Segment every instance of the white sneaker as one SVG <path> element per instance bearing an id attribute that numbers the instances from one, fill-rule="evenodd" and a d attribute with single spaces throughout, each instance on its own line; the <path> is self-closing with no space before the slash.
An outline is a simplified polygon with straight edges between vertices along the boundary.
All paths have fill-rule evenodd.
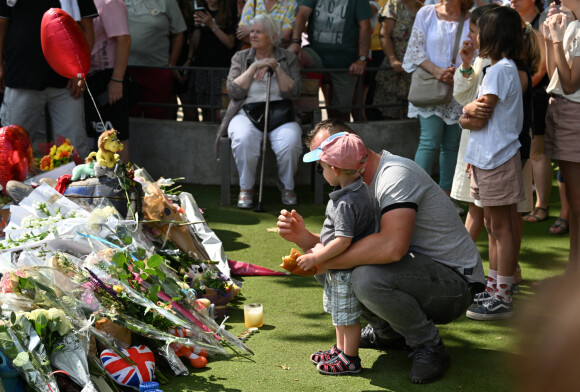
<path id="1" fill-rule="evenodd" d="M 277 181 L 277 186 L 281 192 L 281 196 L 282 204 L 292 206 L 297 204 L 297 197 L 296 193 L 292 190 L 288 190 L 284 188 L 284 186 L 280 180 Z"/>
<path id="2" fill-rule="evenodd" d="M 251 209 L 253 206 L 253 190 L 245 190 L 241 189 L 238 198 L 238 202 L 237 204 L 238 208 L 243 209 Z"/>

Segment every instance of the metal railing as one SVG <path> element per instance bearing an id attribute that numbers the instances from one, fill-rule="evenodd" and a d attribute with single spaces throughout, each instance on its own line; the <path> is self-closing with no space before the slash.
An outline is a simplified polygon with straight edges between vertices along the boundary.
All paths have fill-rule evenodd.
<path id="1" fill-rule="evenodd" d="M 223 95 L 220 87 L 217 92 L 213 83 L 210 83 L 210 99 L 208 104 L 170 103 L 157 103 L 139 101 L 136 105 L 156 107 L 165 107 L 177 109 L 210 109 L 210 121 L 216 122 L 215 112 L 222 109 L 221 101 Z M 363 79 L 364 75 L 358 77 L 356 89 L 357 103 L 345 106 L 319 104 L 319 109 L 324 110 L 349 108 L 351 113 L 356 110 L 359 119 L 364 119 L 363 111 L 372 108 L 399 107 L 408 106 L 407 100 L 392 103 L 377 105 L 376 104 L 368 105 L 363 102 L 364 92 Z M 157 66 L 138 66 L 130 65 L 131 68 L 139 68 L 168 69 L 174 71 L 188 71 L 190 78 L 195 77 L 196 71 L 209 71 L 211 81 L 215 72 L 228 72 L 230 68 L 215 67 Z M 308 68 L 306 69 L 301 69 L 301 74 L 304 75 L 308 73 L 322 74 L 339 73 L 348 73 L 348 68 Z M 375 74 L 381 70 L 390 70 L 390 66 L 384 67 L 367 67 L 365 72 Z M 213 103 L 218 95 L 220 97 L 218 105 Z"/>

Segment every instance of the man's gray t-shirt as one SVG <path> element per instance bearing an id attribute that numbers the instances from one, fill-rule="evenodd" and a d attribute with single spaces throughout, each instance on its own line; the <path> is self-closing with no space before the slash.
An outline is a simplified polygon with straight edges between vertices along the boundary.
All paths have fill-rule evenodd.
<path id="1" fill-rule="evenodd" d="M 360 177 L 357 181 L 344 188 L 336 190 L 330 193 L 330 199 L 327 205 L 326 212 L 326 217 L 320 235 L 321 242 L 324 246 L 338 236 L 352 238 L 354 242 L 366 236 L 375 232 L 375 222 L 376 214 L 375 207 L 376 203 L 366 184 L 365 185 Z"/>
<path id="2" fill-rule="evenodd" d="M 467 232 L 450 199 L 421 167 L 411 160 L 383 151 L 379 166 L 370 186 L 371 192 L 378 202 L 376 211 L 379 224 L 381 215 L 391 210 L 399 208 L 413 208 L 416 212 L 415 225 L 409 251 L 419 253 L 430 257 L 436 261 L 455 269 L 463 275 L 471 282 L 484 282 L 485 278 L 481 258 L 477 248 L 475 244 Z"/>

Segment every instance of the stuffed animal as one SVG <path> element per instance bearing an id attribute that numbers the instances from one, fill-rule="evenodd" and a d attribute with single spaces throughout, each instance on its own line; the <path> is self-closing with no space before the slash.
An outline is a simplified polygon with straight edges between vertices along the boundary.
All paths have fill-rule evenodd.
<path id="1" fill-rule="evenodd" d="M 202 368 L 206 366 L 207 362 L 208 352 L 201 348 L 194 346 L 186 346 L 176 343 L 172 343 L 170 346 L 176 354 L 176 355 L 180 357 L 184 357 L 189 360 L 192 367 L 197 368 Z M 179 337 L 189 337 L 190 335 L 186 329 L 180 328 L 169 328 L 169 333 Z"/>
<path id="2" fill-rule="evenodd" d="M 297 258 L 303 255 L 297 250 L 292 247 L 290 255 L 282 257 L 282 263 L 280 266 L 293 274 L 303 275 L 308 276 L 315 275 L 317 272 L 317 267 L 313 267 L 312 269 L 305 271 L 300 268 L 297 263 Z"/>
<path id="3" fill-rule="evenodd" d="M 112 129 L 102 133 L 98 140 L 98 152 L 91 152 L 87 158 L 87 160 L 96 157 L 97 162 L 101 167 L 114 168 L 119 160 L 119 154 L 116 153 L 124 148 L 123 147 L 122 143 L 118 140 L 116 131 Z"/>
<path id="4" fill-rule="evenodd" d="M 96 161 L 92 158 L 87 160 L 87 163 L 75 166 L 72 172 L 72 181 L 84 180 L 89 177 L 95 177 L 94 165 Z"/>

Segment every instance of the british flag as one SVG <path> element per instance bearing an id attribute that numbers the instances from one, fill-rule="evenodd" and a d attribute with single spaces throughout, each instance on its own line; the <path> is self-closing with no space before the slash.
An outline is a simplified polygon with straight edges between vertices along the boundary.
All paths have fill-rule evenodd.
<path id="1" fill-rule="evenodd" d="M 138 365 L 136 366 L 127 362 L 115 352 L 111 350 L 104 350 L 100 356 L 102 363 L 112 379 L 117 383 L 124 386 L 129 386 L 138 390 L 140 383 L 152 381 L 155 368 L 155 359 L 153 354 L 147 346 L 143 345 L 119 350 Z"/>

